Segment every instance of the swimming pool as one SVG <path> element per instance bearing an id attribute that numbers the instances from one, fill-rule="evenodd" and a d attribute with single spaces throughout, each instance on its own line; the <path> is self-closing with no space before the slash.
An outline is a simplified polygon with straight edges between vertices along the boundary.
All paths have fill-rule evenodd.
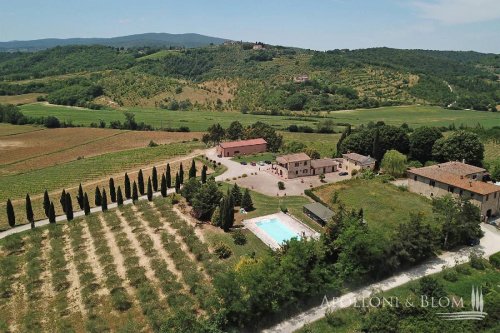
<path id="1" fill-rule="evenodd" d="M 289 240 L 294 237 L 300 239 L 299 235 L 291 230 L 285 225 L 277 218 L 273 218 L 269 219 L 264 219 L 257 222 L 255 224 L 274 240 L 276 243 L 281 244 Z"/>

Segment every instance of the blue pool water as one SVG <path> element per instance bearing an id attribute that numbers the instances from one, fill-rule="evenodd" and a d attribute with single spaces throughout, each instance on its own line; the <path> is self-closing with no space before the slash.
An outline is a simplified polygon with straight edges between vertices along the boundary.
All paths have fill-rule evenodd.
<path id="1" fill-rule="evenodd" d="M 285 241 L 289 240 L 294 237 L 299 239 L 300 237 L 299 235 L 292 231 L 286 226 L 277 218 L 273 218 L 271 219 L 264 219 L 256 223 L 257 226 L 264 231 L 273 239 L 279 244 L 281 244 Z"/>

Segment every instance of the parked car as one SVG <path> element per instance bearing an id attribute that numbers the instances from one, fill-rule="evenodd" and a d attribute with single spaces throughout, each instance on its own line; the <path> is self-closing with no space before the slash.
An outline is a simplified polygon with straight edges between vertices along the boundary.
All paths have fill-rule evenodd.
<path id="1" fill-rule="evenodd" d="M 468 245 L 472 247 L 472 246 L 476 246 L 480 244 L 480 240 L 476 238 L 471 238 L 467 240 Z"/>
<path id="2" fill-rule="evenodd" d="M 263 161 L 259 161 L 257 164 L 260 166 L 265 166 L 265 162 Z"/>
<path id="3" fill-rule="evenodd" d="M 243 161 L 239 163 L 242 165 L 247 165 L 247 162 Z"/>
<path id="4" fill-rule="evenodd" d="M 256 166 L 256 162 L 251 162 L 252 167 L 253 166 Z"/>
<path id="5" fill-rule="evenodd" d="M 268 164 L 272 164 L 272 162 L 268 160 L 267 160 L 263 163 Z"/>
<path id="6" fill-rule="evenodd" d="M 345 172 L 341 172 L 340 171 L 339 176 L 347 176 L 348 174 L 348 172 L 347 172 L 343 171 Z"/>

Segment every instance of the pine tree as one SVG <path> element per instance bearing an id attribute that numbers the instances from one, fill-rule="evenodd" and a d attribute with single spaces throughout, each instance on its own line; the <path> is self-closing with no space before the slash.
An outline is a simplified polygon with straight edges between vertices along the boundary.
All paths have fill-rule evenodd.
<path id="1" fill-rule="evenodd" d="M 88 196 L 86 192 L 84 195 L 84 213 L 85 215 L 89 215 L 90 213 L 90 206 Z"/>
<path id="2" fill-rule="evenodd" d="M 122 206 L 123 204 L 123 200 L 124 202 L 122 191 L 120 186 L 118 186 L 117 197 L 117 204 L 118 206 Z"/>
<path id="3" fill-rule="evenodd" d="M 10 199 L 8 199 L 7 202 L 7 212 L 8 222 L 10 227 L 14 227 L 16 222 L 15 219 L 15 214 L 13 206 Z"/>
<path id="4" fill-rule="evenodd" d="M 241 207 L 245 209 L 246 211 L 250 211 L 254 209 L 252 199 L 250 193 L 248 189 L 245 189 L 241 202 Z"/>
<path id="5" fill-rule="evenodd" d="M 179 173 L 176 173 L 175 182 L 175 193 L 180 193 L 180 178 Z"/>
<path id="6" fill-rule="evenodd" d="M 194 178 L 196 178 L 196 174 L 197 172 L 195 162 L 193 158 L 190 169 L 189 170 L 189 179 Z"/>
<path id="7" fill-rule="evenodd" d="M 60 201 L 61 206 L 63 210 L 64 213 L 66 209 L 65 210 L 66 198 L 66 191 L 63 189 L 61 194 Z"/>
<path id="8" fill-rule="evenodd" d="M 127 173 L 125 175 L 125 197 L 126 199 L 130 199 L 131 197 L 131 186 L 129 177 Z"/>
<path id="9" fill-rule="evenodd" d="M 111 178 L 109 180 L 109 185 L 110 199 L 112 203 L 116 202 L 116 192 L 114 180 L 115 179 Z"/>
<path id="10" fill-rule="evenodd" d="M 43 205 L 44 211 L 46 216 L 49 217 L 50 204 L 50 200 L 47 189 L 44 193 L 44 198 Z"/>
<path id="11" fill-rule="evenodd" d="M 242 194 L 240 189 L 238 185 L 235 183 L 231 191 L 231 195 L 233 196 L 234 204 L 236 206 L 240 206 L 241 204 L 242 198 Z"/>
<path id="12" fill-rule="evenodd" d="M 27 194 L 26 197 L 26 215 L 27 219 L 30 223 L 34 223 L 34 215 L 32 207 L 31 200 L 29 194 Z"/>
<path id="13" fill-rule="evenodd" d="M 138 190 L 136 182 L 134 180 L 133 184 L 132 195 L 132 200 L 135 205 L 136 200 L 137 202 L 138 200 Z"/>
<path id="14" fill-rule="evenodd" d="M 166 182 L 167 188 L 171 188 L 172 186 L 171 169 L 169 164 L 167 164 L 166 171 Z"/>
<path id="15" fill-rule="evenodd" d="M 179 183 L 182 184 L 183 184 L 184 180 L 184 176 L 183 165 L 181 161 L 179 171 Z"/>
<path id="16" fill-rule="evenodd" d="M 156 193 L 158 190 L 158 179 L 157 170 L 155 166 L 154 166 L 152 170 L 152 183 L 153 189 Z"/>
<path id="17" fill-rule="evenodd" d="M 101 192 L 98 186 L 96 186 L 95 193 L 95 206 L 101 206 L 102 202 L 102 197 Z"/>
<path id="18" fill-rule="evenodd" d="M 211 218 L 211 223 L 213 226 L 217 226 L 220 227 L 221 223 L 221 208 L 219 205 L 214 211 Z"/>
<path id="19" fill-rule="evenodd" d="M 66 213 L 67 221 L 69 221 L 73 220 L 73 210 L 72 201 L 70 193 L 66 193 L 66 205 L 65 203 L 66 209 Z"/>
<path id="20" fill-rule="evenodd" d="M 147 197 L 148 201 L 152 201 L 153 197 L 153 193 L 152 182 L 150 177 L 148 177 L 147 190 Z"/>
<path id="21" fill-rule="evenodd" d="M 105 189 L 103 189 L 102 194 L 102 206 L 101 204 L 102 210 L 103 212 L 108 210 L 108 203 L 107 194 Z"/>
<path id="22" fill-rule="evenodd" d="M 77 200 L 78 204 L 81 210 L 82 208 L 83 210 L 84 202 L 84 198 L 83 189 L 81 183 L 80 183 L 78 191 Z"/>
<path id="23" fill-rule="evenodd" d="M 48 219 L 49 217 L 49 223 L 54 224 L 52 223 L 56 223 L 56 219 L 55 208 L 53 202 L 51 202 L 50 205 L 49 210 L 49 214 Z"/>
<path id="24" fill-rule="evenodd" d="M 166 179 L 165 174 L 162 174 L 161 181 L 160 191 L 162 196 L 165 197 L 167 196 L 167 190 Z"/>
<path id="25" fill-rule="evenodd" d="M 201 181 L 204 185 L 206 183 L 207 179 L 207 166 L 205 165 L 203 165 L 201 175 Z"/>
<path id="26" fill-rule="evenodd" d="M 143 174 L 142 169 L 140 169 L 138 175 L 138 189 L 140 194 L 143 195 L 144 195 L 145 191 L 144 181 L 144 177 Z"/>

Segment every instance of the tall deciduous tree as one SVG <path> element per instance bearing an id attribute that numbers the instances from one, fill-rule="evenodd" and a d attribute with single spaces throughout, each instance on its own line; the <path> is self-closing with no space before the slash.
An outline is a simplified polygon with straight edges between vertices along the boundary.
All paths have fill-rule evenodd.
<path id="1" fill-rule="evenodd" d="M 205 165 L 203 165 L 201 175 L 201 181 L 204 185 L 206 183 L 207 179 L 207 166 Z"/>
<path id="2" fill-rule="evenodd" d="M 110 198 L 111 202 L 116 202 L 116 192 L 114 180 L 112 177 L 109 180 L 109 190 Z"/>
<path id="3" fill-rule="evenodd" d="M 102 202 L 102 197 L 101 192 L 98 186 L 96 186 L 95 193 L 95 202 L 94 200 L 95 206 L 101 206 Z"/>
<path id="4" fill-rule="evenodd" d="M 50 200 L 49 195 L 47 190 L 45 190 L 44 194 L 44 198 L 43 205 L 44 211 L 46 216 L 49 217 L 50 204 Z"/>
<path id="5" fill-rule="evenodd" d="M 118 206 L 122 206 L 123 204 L 123 196 L 122 191 L 120 186 L 118 186 L 117 197 L 117 204 Z"/>
<path id="6" fill-rule="evenodd" d="M 26 216 L 28 221 L 33 224 L 34 222 L 34 215 L 32 207 L 31 200 L 29 194 L 27 194 L 26 197 Z"/>
<path id="7" fill-rule="evenodd" d="M 179 171 L 178 175 L 179 173 L 179 183 L 182 184 L 184 183 L 184 174 L 183 165 L 181 161 Z"/>
<path id="8" fill-rule="evenodd" d="M 55 208 L 53 202 L 51 202 L 50 205 L 49 210 L 49 214 L 48 219 L 49 217 L 49 223 L 53 224 L 56 223 L 56 217 Z"/>
<path id="9" fill-rule="evenodd" d="M 167 188 L 171 188 L 172 187 L 172 183 L 171 170 L 169 163 L 168 163 L 166 167 L 166 182 Z"/>
<path id="10" fill-rule="evenodd" d="M 251 192 L 247 189 L 245 189 L 241 202 L 241 207 L 245 209 L 246 211 L 250 211 L 254 209 L 253 202 L 250 193 Z"/>
<path id="11" fill-rule="evenodd" d="M 139 193 L 142 195 L 144 195 L 145 191 L 144 177 L 143 174 L 142 169 L 140 169 L 138 174 L 138 178 L 137 182 Z"/>
<path id="12" fill-rule="evenodd" d="M 148 177 L 147 188 L 147 197 L 148 201 L 152 201 L 153 197 L 153 193 L 152 182 L 150 177 Z"/>
<path id="13" fill-rule="evenodd" d="M 60 201 L 59 199 L 63 212 L 65 212 L 66 208 L 65 210 L 66 198 L 66 193 L 65 189 L 63 189 L 60 197 Z"/>
<path id="14" fill-rule="evenodd" d="M 189 170 L 189 178 L 196 178 L 196 174 L 197 172 L 195 162 L 193 158 L 190 169 Z"/>
<path id="15" fill-rule="evenodd" d="M 451 134 L 450 137 L 438 139 L 433 146 L 433 155 L 436 161 L 442 162 L 449 161 L 460 161 L 465 160 L 466 163 L 476 165 L 481 165 L 484 155 L 484 146 L 481 142 L 478 135 L 474 133 L 465 131 L 458 131 Z"/>
<path id="16" fill-rule="evenodd" d="M 83 189 L 81 184 L 80 182 L 77 197 L 77 201 L 80 208 L 81 209 L 83 209 L 84 203 L 84 198 Z"/>
<path id="17" fill-rule="evenodd" d="M 415 129 L 413 133 L 409 136 L 410 142 L 410 153 L 411 159 L 417 160 L 424 164 L 433 158 L 432 153 L 432 149 L 435 142 L 443 137 L 442 133 L 438 129 L 434 127 L 429 127 L 423 126 Z"/>
<path id="18" fill-rule="evenodd" d="M 90 213 L 90 205 L 87 193 L 85 191 L 84 198 L 84 213 L 85 215 L 89 215 Z"/>
<path id="19" fill-rule="evenodd" d="M 389 174 L 394 177 L 399 177 L 403 176 L 406 170 L 407 160 L 406 156 L 395 150 L 388 150 L 385 154 L 382 160 L 381 165 L 382 169 Z"/>
<path id="20" fill-rule="evenodd" d="M 241 139 L 243 137 L 244 129 L 242 124 L 238 121 L 233 121 L 229 126 L 225 132 L 226 138 L 229 140 L 233 141 Z"/>
<path id="21" fill-rule="evenodd" d="M 132 190 L 132 199 L 133 203 L 137 202 L 138 198 L 138 190 L 136 182 L 134 180 Z"/>
<path id="22" fill-rule="evenodd" d="M 102 206 L 101 204 L 102 211 L 107 211 L 108 209 L 108 201 L 107 194 L 105 189 L 103 189 L 102 196 Z"/>
<path id="23" fill-rule="evenodd" d="M 160 191 L 162 196 L 165 197 L 167 196 L 167 187 L 165 174 L 162 174 L 161 179 Z"/>
<path id="24" fill-rule="evenodd" d="M 125 180 L 124 184 L 125 188 L 125 197 L 126 199 L 130 199 L 131 197 L 131 188 L 130 179 L 127 173 L 125 173 Z"/>
<path id="25" fill-rule="evenodd" d="M 74 220 L 73 219 L 73 210 L 72 201 L 70 193 L 66 193 L 66 216 L 68 221 Z"/>
<path id="26" fill-rule="evenodd" d="M 14 209 L 12 203 L 10 199 L 8 199 L 7 202 L 7 208 L 6 206 L 7 212 L 8 222 L 10 227 L 14 227 L 16 222 Z"/>
<path id="27" fill-rule="evenodd" d="M 151 178 L 153 190 L 156 192 L 158 191 L 158 176 L 156 167 L 154 166 L 152 170 L 152 180 Z"/>

